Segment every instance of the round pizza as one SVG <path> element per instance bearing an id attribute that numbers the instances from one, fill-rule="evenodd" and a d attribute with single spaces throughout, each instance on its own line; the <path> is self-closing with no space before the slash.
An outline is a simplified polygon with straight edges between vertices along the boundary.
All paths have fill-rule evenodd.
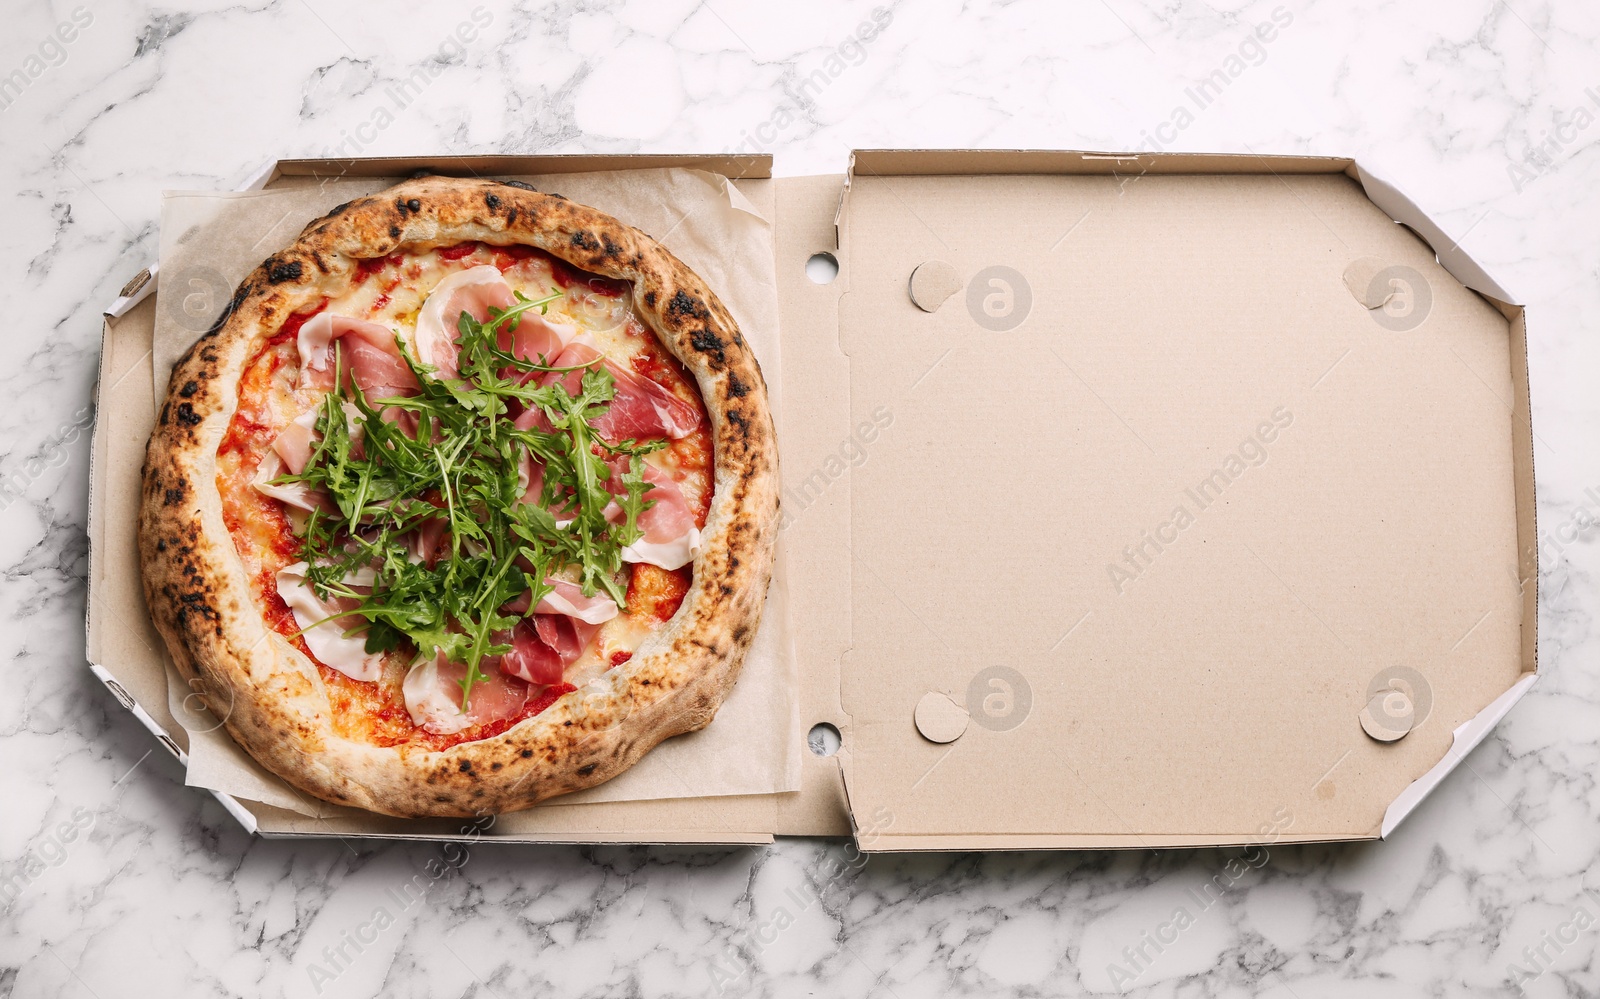
<path id="1" fill-rule="evenodd" d="M 242 281 L 222 317 L 175 366 L 144 464 L 139 539 L 147 604 L 180 672 L 240 745 L 269 770 L 316 798 L 397 816 L 477 815 L 511 811 L 613 778 L 666 738 L 706 726 L 732 689 L 759 623 L 773 561 L 778 501 L 776 440 L 760 368 L 727 309 L 690 269 L 649 236 L 594 209 L 515 183 L 425 176 L 333 209 Z"/>

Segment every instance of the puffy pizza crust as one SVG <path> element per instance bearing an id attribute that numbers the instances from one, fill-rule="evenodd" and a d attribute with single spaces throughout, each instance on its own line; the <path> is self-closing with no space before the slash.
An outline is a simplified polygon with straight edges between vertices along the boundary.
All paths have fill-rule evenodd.
<path id="1" fill-rule="evenodd" d="M 272 772 L 316 798 L 396 816 L 470 816 L 520 810 L 546 798 L 599 784 L 626 770 L 662 740 L 706 726 L 732 690 L 761 616 L 773 563 L 779 493 L 777 447 L 760 367 L 726 308 L 692 271 L 651 237 L 598 211 L 519 184 L 424 176 L 340 206 L 308 226 L 294 245 L 268 258 L 242 282 L 221 318 L 176 365 L 146 453 L 138 536 L 147 604 L 176 664 L 241 746 Z M 237 406 L 237 386 L 245 365 L 290 316 L 349 288 L 363 259 L 470 240 L 537 247 L 585 271 L 633 283 L 633 309 L 695 379 L 709 415 L 715 455 L 715 488 L 690 589 L 677 614 L 620 667 L 500 735 L 443 750 L 371 746 L 335 734 L 319 668 L 266 623 L 252 599 L 247 573 L 225 524 L 216 479 L 217 449 Z"/>

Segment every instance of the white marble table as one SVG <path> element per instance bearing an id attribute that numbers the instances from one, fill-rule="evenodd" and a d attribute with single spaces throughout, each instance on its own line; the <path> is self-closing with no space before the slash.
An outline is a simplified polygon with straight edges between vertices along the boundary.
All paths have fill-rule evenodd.
<path id="1" fill-rule="evenodd" d="M 1356 154 L 1394 180 L 1529 305 L 1543 559 L 1542 683 L 1387 844 L 1276 849 L 1128 987 L 1144 996 L 1408 997 L 1510 994 L 1513 963 L 1535 973 L 1529 996 L 1600 993 L 1600 818 L 1595 590 L 1600 558 L 1588 517 L 1600 518 L 1600 198 L 1600 14 L 1582 0 L 1435 0 L 1431 4 L 1233 3 L 900 1 L 877 16 L 889 24 L 863 43 L 864 5 L 678 1 L 528 6 L 379 3 L 360 11 L 324 0 L 187 12 L 136 2 L 8 5 L 0 45 L 0 105 L 2 307 L 12 342 L 0 367 L 0 599 L 6 697 L 0 700 L 0 877 L 13 899 L 0 918 L 0 996 L 245 995 L 700 995 L 717 990 L 768 995 L 1073 995 L 1112 988 L 1109 967 L 1231 856 L 1223 851 L 921 856 L 878 859 L 825 879 L 840 845 L 804 841 L 736 851 L 482 847 L 407 907 L 400 888 L 441 854 L 435 845 L 253 841 L 211 800 L 184 787 L 178 767 L 87 673 L 83 651 L 87 410 L 104 304 L 155 252 L 160 190 L 232 187 L 272 156 L 385 153 L 772 150 L 782 173 L 839 172 L 852 146 L 1145 148 Z M 1184 117 L 1185 91 L 1236 56 L 1244 68 L 1213 103 Z M 1277 12 L 1281 31 L 1257 50 L 1247 39 Z M 381 905 L 393 925 L 369 925 Z"/>

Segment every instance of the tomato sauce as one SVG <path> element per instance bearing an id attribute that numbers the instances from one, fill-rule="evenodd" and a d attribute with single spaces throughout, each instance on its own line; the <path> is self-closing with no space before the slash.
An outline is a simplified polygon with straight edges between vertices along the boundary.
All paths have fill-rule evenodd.
<path id="1" fill-rule="evenodd" d="M 675 570 L 668 570 L 646 563 L 635 563 L 633 567 L 626 596 L 629 615 L 659 622 L 667 621 L 677 612 L 692 582 L 692 569 L 688 566 Z"/>
<path id="2" fill-rule="evenodd" d="M 405 262 L 405 254 L 397 252 L 388 256 L 361 260 L 357 263 L 354 284 L 360 285 L 379 272 L 391 266 L 398 268 Z"/>

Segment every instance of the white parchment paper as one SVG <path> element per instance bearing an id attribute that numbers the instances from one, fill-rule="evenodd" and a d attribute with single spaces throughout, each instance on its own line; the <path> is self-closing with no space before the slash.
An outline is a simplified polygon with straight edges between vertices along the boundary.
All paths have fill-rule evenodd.
<path id="1" fill-rule="evenodd" d="M 670 169 L 515 177 L 536 187 L 597 208 L 653 235 L 695 270 L 728 306 L 763 367 L 775 411 L 780 404 L 778 318 L 771 223 L 727 178 L 702 171 Z M 306 224 L 338 204 L 391 185 L 397 179 L 343 178 L 333 181 L 300 181 L 273 191 L 228 193 L 168 192 L 163 200 L 154 353 L 156 398 L 164 397 L 172 364 L 211 326 L 240 280 L 271 253 L 291 243 Z M 664 742 L 630 770 L 602 786 L 553 800 L 552 804 L 775 793 L 799 789 L 798 727 L 793 654 L 783 568 L 780 560 L 759 632 L 734 691 L 707 729 Z M 190 738 L 187 783 L 311 815 L 332 814 L 337 809 L 303 795 L 255 763 L 202 707 L 169 663 L 169 704 Z"/>

